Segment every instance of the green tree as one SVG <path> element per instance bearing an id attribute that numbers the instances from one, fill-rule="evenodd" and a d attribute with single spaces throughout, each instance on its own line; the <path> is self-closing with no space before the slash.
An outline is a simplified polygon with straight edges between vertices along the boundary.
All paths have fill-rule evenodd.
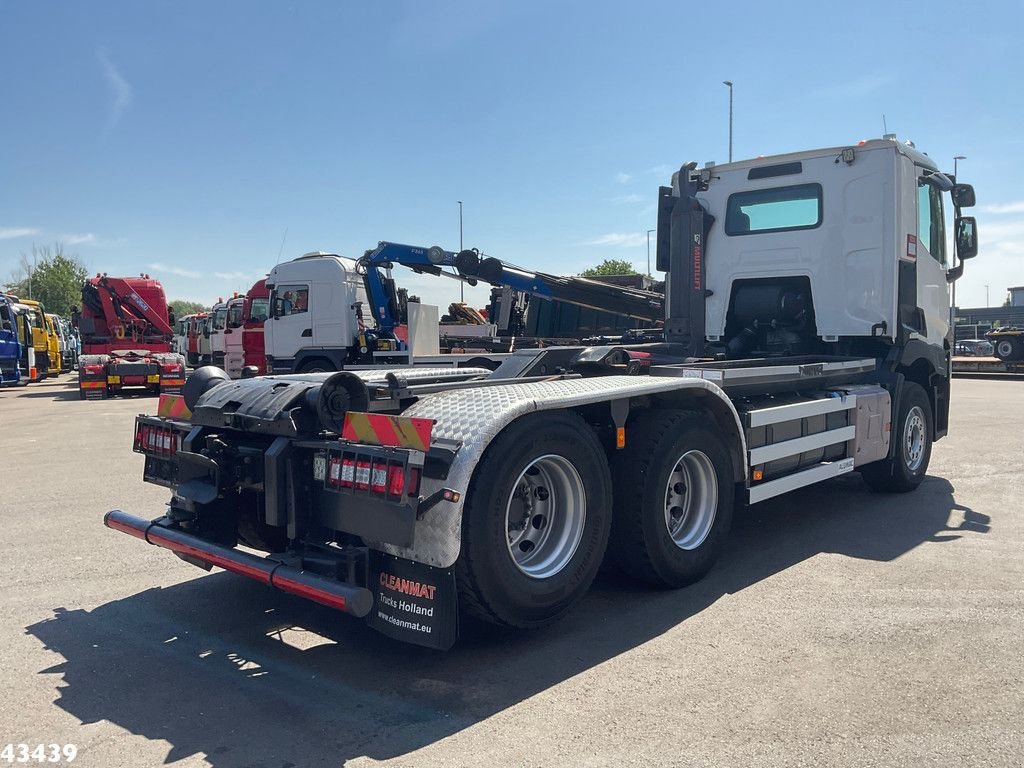
<path id="1" fill-rule="evenodd" d="M 601 263 L 594 267 L 581 271 L 580 276 L 587 277 L 617 275 L 632 275 L 637 273 L 630 262 L 625 260 L 607 259 Z"/>
<path id="2" fill-rule="evenodd" d="M 176 299 L 170 302 L 169 306 L 175 317 L 180 319 L 185 316 L 202 312 L 208 312 L 211 308 L 199 302 L 180 299 Z"/>
<path id="3" fill-rule="evenodd" d="M 86 268 L 77 255 L 65 253 L 63 243 L 57 242 L 53 247 L 33 245 L 31 254 L 22 254 L 19 267 L 6 286 L 7 290 L 23 298 L 29 298 L 42 302 L 46 311 L 66 316 L 70 315 L 71 309 L 80 305 L 82 287 L 87 274 Z"/>

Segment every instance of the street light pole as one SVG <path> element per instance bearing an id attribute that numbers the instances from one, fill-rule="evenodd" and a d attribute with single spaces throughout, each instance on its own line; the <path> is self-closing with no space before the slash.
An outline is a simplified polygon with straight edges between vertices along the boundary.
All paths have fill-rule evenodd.
<path id="1" fill-rule="evenodd" d="M 651 269 L 650 252 L 650 234 L 656 231 L 656 229 L 650 229 L 646 231 L 647 243 L 647 275 L 649 278 L 652 277 Z"/>
<path id="2" fill-rule="evenodd" d="M 985 284 L 986 294 L 986 308 L 990 307 L 989 306 L 989 288 L 990 288 L 989 284 Z"/>
<path id="3" fill-rule="evenodd" d="M 460 238 L 459 243 L 460 253 L 463 249 L 463 203 L 461 200 L 457 202 L 459 206 L 459 234 Z M 464 288 L 465 282 L 460 279 L 460 303 L 464 303 Z"/>
<path id="4" fill-rule="evenodd" d="M 956 179 L 957 173 L 957 164 L 959 160 L 967 159 L 966 156 L 961 155 L 957 155 L 953 157 L 954 161 L 954 180 Z"/>
<path id="5" fill-rule="evenodd" d="M 728 160 L 731 164 L 733 157 L 733 81 L 726 80 L 721 82 L 729 88 L 729 133 L 728 156 Z"/>

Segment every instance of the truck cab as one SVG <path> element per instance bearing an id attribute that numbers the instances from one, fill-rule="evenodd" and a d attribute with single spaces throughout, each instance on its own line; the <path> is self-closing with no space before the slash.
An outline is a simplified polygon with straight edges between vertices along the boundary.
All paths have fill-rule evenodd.
<path id="1" fill-rule="evenodd" d="M 264 326 L 269 314 L 269 291 L 266 286 L 266 278 L 256 282 L 247 293 L 245 299 L 244 318 L 242 339 L 243 347 L 244 366 L 255 366 L 258 375 L 267 374 L 267 367 L 264 331 Z"/>
<path id="2" fill-rule="evenodd" d="M 196 326 L 196 338 L 197 348 L 196 355 L 199 365 L 210 365 L 212 360 L 211 347 L 211 331 L 213 312 L 201 314 L 197 319 Z"/>
<path id="3" fill-rule="evenodd" d="M 187 315 L 176 319 L 175 326 L 175 333 L 172 345 L 172 350 L 180 354 L 187 356 L 188 348 L 188 330 L 190 322 L 194 315 Z"/>
<path id="4" fill-rule="evenodd" d="M 38 373 L 38 380 L 43 380 L 50 375 L 56 375 L 59 371 L 59 361 L 51 362 L 50 338 L 47 328 L 47 322 L 42 306 L 39 302 L 28 299 L 19 299 L 19 303 L 23 306 L 28 314 L 32 338 L 32 344 L 35 351 L 36 365 Z"/>
<path id="5" fill-rule="evenodd" d="M 0 295 L 0 385 L 19 384 L 22 378 L 21 361 L 22 354 L 21 343 L 18 331 L 19 319 L 15 310 L 14 303 L 10 298 Z"/>
<path id="6" fill-rule="evenodd" d="M 228 304 L 221 299 L 213 307 L 210 314 L 207 327 L 209 332 L 210 363 L 223 369 L 225 360 L 225 332 L 227 325 Z"/>
<path id="7" fill-rule="evenodd" d="M 353 260 L 333 254 L 310 253 L 292 261 L 279 264 L 272 269 L 266 281 L 270 294 L 270 312 L 264 327 L 267 361 L 270 372 L 306 372 L 338 370 L 349 360 L 361 328 L 361 322 L 357 314 L 357 303 L 366 292 Z"/>
<path id="8" fill-rule="evenodd" d="M 239 378 L 244 364 L 244 347 L 243 334 L 245 303 L 245 297 L 237 295 L 227 301 L 226 320 L 222 336 L 224 349 L 224 362 L 223 367 L 231 378 Z"/>

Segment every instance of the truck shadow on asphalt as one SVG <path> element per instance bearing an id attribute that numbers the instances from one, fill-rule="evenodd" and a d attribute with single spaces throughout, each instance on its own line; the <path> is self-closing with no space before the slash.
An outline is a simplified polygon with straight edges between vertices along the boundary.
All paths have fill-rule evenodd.
<path id="1" fill-rule="evenodd" d="M 705 581 L 682 591 L 655 591 L 603 574 L 582 604 L 556 625 L 530 634 L 471 629 L 449 653 L 436 652 L 396 643 L 329 609 L 272 591 L 233 574 L 217 573 L 166 588 L 155 588 L 87 611 L 56 609 L 53 618 L 27 627 L 27 632 L 66 660 L 39 673 L 52 676 L 57 695 L 55 704 L 85 724 L 106 720 L 137 735 L 170 743 L 167 764 L 199 753 L 218 768 L 338 765 L 359 755 L 377 759 L 401 757 L 447 737 L 673 629 L 717 601 L 823 552 L 888 563 L 918 546 L 946 545 L 962 536 L 987 533 L 990 518 L 957 504 L 948 481 L 930 476 L 916 493 L 906 496 L 873 495 L 852 475 L 738 512 L 727 551 Z M 117 564 L 110 563 L 111 578 L 117 578 Z M 171 557 L 153 548 L 152 557 Z"/>
<path id="2" fill-rule="evenodd" d="M 48 398 L 55 401 L 76 401 L 81 399 L 77 385 L 73 389 L 69 388 L 59 389 L 52 387 L 35 391 L 19 391 L 19 398 Z"/>

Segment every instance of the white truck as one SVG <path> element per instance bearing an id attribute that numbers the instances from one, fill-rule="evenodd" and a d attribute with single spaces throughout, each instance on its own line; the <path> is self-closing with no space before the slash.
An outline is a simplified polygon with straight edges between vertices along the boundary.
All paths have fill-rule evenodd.
<path id="1" fill-rule="evenodd" d="M 217 303 L 213 306 L 208 316 L 206 331 L 209 346 L 210 364 L 224 369 L 225 363 L 225 331 L 227 327 L 228 305 L 223 299 L 219 299 Z"/>
<path id="2" fill-rule="evenodd" d="M 357 273 L 357 261 L 333 254 L 314 251 L 294 260 L 276 265 L 267 277 L 266 286 L 270 291 L 270 310 L 264 329 L 268 373 L 335 371 L 357 361 L 370 362 L 374 351 L 387 351 L 396 345 L 389 339 L 377 339 L 371 313 L 362 314 L 362 309 L 369 306 L 362 277 Z"/>
<path id="3" fill-rule="evenodd" d="M 948 285 L 977 251 L 976 222 L 959 211 L 975 203 L 971 186 L 955 183 L 914 147 L 885 139 L 707 167 L 686 164 L 659 193 L 657 265 L 668 273 L 664 343 L 523 350 L 495 370 L 408 369 L 276 376 L 231 381 L 213 368 L 197 370 L 185 385 L 189 419 L 138 418 L 135 449 L 146 456 L 144 478 L 173 492 L 166 515 L 144 520 L 115 509 L 104 518 L 106 526 L 168 549 L 206 569 L 216 565 L 362 618 L 381 632 L 412 643 L 445 649 L 456 641 L 460 615 L 511 627 L 538 627 L 557 619 L 583 596 L 606 557 L 627 575 L 658 586 L 682 587 L 706 575 L 724 545 L 736 503 L 750 504 L 855 471 L 876 491 L 912 491 L 927 473 L 933 442 L 948 433 L 950 366 Z M 956 266 L 946 240 L 945 192 L 953 202 Z"/>

